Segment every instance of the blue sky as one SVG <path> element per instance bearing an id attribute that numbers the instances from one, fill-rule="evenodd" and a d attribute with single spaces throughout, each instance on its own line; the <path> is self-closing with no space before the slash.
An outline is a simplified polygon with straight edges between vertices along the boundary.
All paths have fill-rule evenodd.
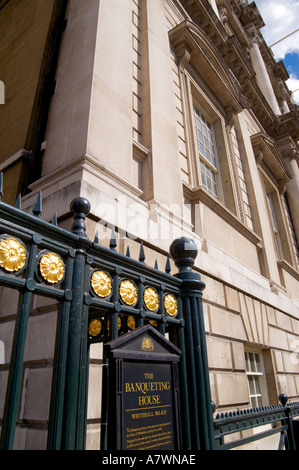
<path id="1" fill-rule="evenodd" d="M 281 41 L 285 36 L 296 31 L 299 27 L 299 0 L 254 0 L 260 12 L 265 24 L 261 31 L 267 43 L 271 47 L 275 57 L 278 60 L 283 60 L 291 79 L 287 81 L 288 88 L 292 91 L 299 89 L 299 31 L 285 39 Z M 299 104 L 299 90 L 293 93 L 294 100 Z M 274 45 L 278 40 L 280 43 Z"/>

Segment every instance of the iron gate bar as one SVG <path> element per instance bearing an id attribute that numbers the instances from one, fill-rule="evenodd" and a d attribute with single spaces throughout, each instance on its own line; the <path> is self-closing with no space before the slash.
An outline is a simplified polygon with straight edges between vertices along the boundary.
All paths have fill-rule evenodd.
<path id="1" fill-rule="evenodd" d="M 67 294 L 65 300 L 59 309 L 55 353 L 53 368 L 53 381 L 50 407 L 51 413 L 49 413 L 49 422 L 47 446 L 48 449 L 59 450 L 61 444 L 62 438 L 63 412 L 64 404 L 64 397 L 67 355 L 70 311 L 72 297 L 71 293 L 73 272 L 74 259 L 72 255 L 68 257 L 66 269 L 65 290 Z"/>
<path id="2" fill-rule="evenodd" d="M 23 242 L 28 253 L 28 261 L 25 269 L 22 273 L 10 274 L 4 271 L 0 272 L 0 284 L 20 292 L 20 305 L 16 320 L 14 338 L 12 349 L 1 436 L 1 449 L 13 449 L 22 378 L 24 353 L 31 298 L 33 294 L 54 298 L 62 303 L 60 318 L 57 336 L 56 356 L 58 361 L 54 366 L 51 397 L 53 412 L 49 418 L 49 426 L 48 441 L 52 444 L 56 439 L 52 436 L 60 432 L 56 424 L 62 421 L 59 417 L 64 385 L 63 368 L 63 360 L 59 351 L 63 350 L 62 344 L 65 343 L 65 334 L 68 322 L 66 315 L 68 308 L 65 303 L 71 301 L 73 295 L 66 281 L 64 288 L 47 285 L 34 279 L 38 258 L 38 250 L 54 250 L 66 259 L 67 276 L 71 277 L 71 259 L 74 255 L 77 237 L 73 234 L 40 219 L 40 201 L 38 200 L 33 215 L 21 211 L 20 206 L 12 207 L 0 201 L 1 229 L 2 237 L 12 237 Z"/>
<path id="3" fill-rule="evenodd" d="M 4 411 L 3 422 L 2 426 L 3 430 L 1 441 L 3 448 L 13 449 L 15 430 L 17 418 L 23 368 L 23 362 L 29 315 L 29 311 L 33 289 L 33 279 L 35 266 L 34 262 L 37 251 L 37 246 L 33 240 L 31 247 L 27 269 L 27 279 L 25 287 L 21 297 L 19 312 L 16 322 L 11 357 L 11 365 L 8 378 L 6 401 Z"/>

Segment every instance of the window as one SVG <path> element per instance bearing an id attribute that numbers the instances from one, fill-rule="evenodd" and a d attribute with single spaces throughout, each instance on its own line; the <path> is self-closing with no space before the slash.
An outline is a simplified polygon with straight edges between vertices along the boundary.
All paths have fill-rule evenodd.
<path id="1" fill-rule="evenodd" d="M 237 175 L 239 183 L 241 195 L 242 205 L 244 214 L 242 219 L 248 227 L 252 230 L 254 229 L 253 225 L 253 221 L 248 192 L 246 178 L 240 151 L 236 130 L 234 125 L 233 125 L 230 132 L 233 150 L 234 157 L 237 171 Z"/>
<path id="2" fill-rule="evenodd" d="M 219 189 L 218 176 L 219 172 L 218 167 L 218 159 L 213 130 L 212 126 L 201 112 L 194 106 L 194 115 L 196 136 L 197 148 L 199 153 L 200 161 L 201 181 L 205 188 L 212 194 L 218 198 L 219 196 Z"/>
<path id="3" fill-rule="evenodd" d="M 287 218 L 287 221 L 291 238 L 291 239 L 294 249 L 297 264 L 299 265 L 299 248 L 296 236 L 292 219 L 288 203 L 288 202 L 285 195 L 283 199 L 286 214 Z"/>
<path id="4" fill-rule="evenodd" d="M 274 207 L 274 203 L 273 199 L 272 194 L 268 193 L 266 194 L 267 200 L 267 201 L 270 217 L 273 232 L 274 236 L 275 244 L 277 252 L 277 255 L 279 259 L 283 259 L 283 254 L 281 241 L 279 231 L 277 219 Z"/>
<path id="5" fill-rule="evenodd" d="M 268 401 L 267 394 L 266 381 L 264 371 L 262 354 L 254 352 L 249 352 L 245 352 L 246 371 L 248 380 L 249 394 L 251 406 L 253 408 L 264 406 Z"/>

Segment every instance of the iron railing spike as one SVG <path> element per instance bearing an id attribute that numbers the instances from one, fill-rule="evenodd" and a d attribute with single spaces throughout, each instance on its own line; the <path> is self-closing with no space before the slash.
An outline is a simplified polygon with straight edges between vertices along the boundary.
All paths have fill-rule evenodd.
<path id="1" fill-rule="evenodd" d="M 98 232 L 96 231 L 94 239 L 94 243 L 97 244 L 99 243 Z"/>
<path id="2" fill-rule="evenodd" d="M 32 210 L 33 215 L 37 217 L 39 219 L 42 212 L 42 193 L 43 192 L 39 191 L 37 198 Z"/>
<path id="3" fill-rule="evenodd" d="M 166 263 L 165 272 L 168 274 L 172 273 L 171 272 L 170 257 L 169 255 L 168 255 Z"/>
<path id="4" fill-rule="evenodd" d="M 57 213 L 55 210 L 51 223 L 52 225 L 57 226 Z"/>
<path id="5" fill-rule="evenodd" d="M 21 209 L 21 194 L 19 194 L 16 200 L 15 204 L 15 208 L 20 209 Z"/>
<path id="6" fill-rule="evenodd" d="M 110 244 L 109 246 L 112 251 L 117 251 L 116 249 L 117 245 L 115 233 L 115 229 L 116 228 L 112 227 L 112 231 L 111 235 Z"/>
<path id="7" fill-rule="evenodd" d="M 129 259 L 130 257 L 130 248 L 131 247 L 127 246 L 126 255 Z"/>
<path id="8" fill-rule="evenodd" d="M 139 261 L 142 263 L 144 263 L 145 259 L 145 255 L 144 250 L 143 243 L 141 240 L 140 248 L 139 257 Z"/>
<path id="9" fill-rule="evenodd" d="M 158 270 L 159 268 L 158 267 L 158 263 L 156 259 L 155 262 L 154 269 Z"/>

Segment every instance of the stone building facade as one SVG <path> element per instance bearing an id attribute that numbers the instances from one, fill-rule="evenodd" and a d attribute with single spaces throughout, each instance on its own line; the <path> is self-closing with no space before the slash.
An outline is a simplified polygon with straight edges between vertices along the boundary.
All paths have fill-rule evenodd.
<path id="1" fill-rule="evenodd" d="M 5 104 L 0 105 L 0 170 L 4 173 L 5 189 L 4 200 L 12 204 L 21 192 L 23 209 L 31 208 L 40 190 L 43 195 L 43 219 L 50 220 L 56 210 L 59 224 L 66 228 L 71 226 L 69 206 L 74 197 L 83 196 L 91 202 L 91 212 L 87 220 L 88 236 L 92 239 L 96 232 L 103 246 L 109 243 L 111 226 L 115 227 L 119 251 L 124 253 L 129 245 L 132 257 L 138 257 L 140 241 L 144 243 L 147 264 L 164 266 L 172 240 L 183 235 L 193 238 L 199 249 L 195 267 L 206 284 L 204 303 L 212 398 L 220 410 L 276 404 L 280 393 L 286 393 L 290 400 L 299 400 L 299 212 L 299 176 L 298 161 L 299 121 L 298 108 L 285 84 L 288 74 L 282 62 L 276 62 L 260 31 L 264 23 L 255 4 L 242 0 L 0 0 L 1 59 L 0 80 L 5 84 Z M 16 448 L 44 448 L 46 440 L 47 402 L 47 385 L 50 381 L 56 317 L 45 299 L 37 299 L 34 307 L 27 351 L 26 374 Z M 99 448 L 101 379 L 101 346 L 91 347 L 87 448 Z M 0 313 L 1 371 L 5 373 L 9 346 L 8 333 L 15 309 L 12 305 Z"/>

